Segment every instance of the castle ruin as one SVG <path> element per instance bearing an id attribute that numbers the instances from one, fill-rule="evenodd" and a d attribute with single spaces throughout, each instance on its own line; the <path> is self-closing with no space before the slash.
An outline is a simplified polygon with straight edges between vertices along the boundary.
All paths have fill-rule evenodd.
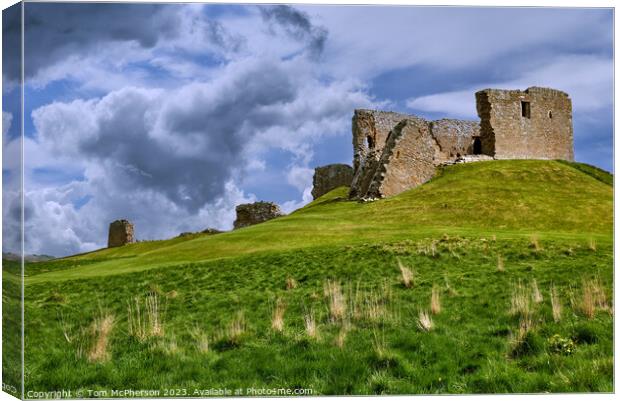
<path id="1" fill-rule="evenodd" d="M 314 200 L 336 188 L 343 186 L 350 186 L 353 178 L 353 170 L 350 165 L 342 164 L 332 164 L 315 168 L 313 179 L 313 185 L 312 194 Z"/>
<path id="2" fill-rule="evenodd" d="M 260 201 L 247 204 L 241 204 L 236 206 L 236 219 L 233 224 L 235 230 L 237 229 L 261 223 L 284 215 L 280 208 L 276 203 Z"/>
<path id="3" fill-rule="evenodd" d="M 124 245 L 135 242 L 134 233 L 134 228 L 132 223 L 127 220 L 115 220 L 109 225 L 108 248 L 123 246 Z"/>
<path id="4" fill-rule="evenodd" d="M 353 177 L 350 188 L 350 197 L 355 199 L 388 197 L 420 185 L 433 177 L 438 166 L 463 161 L 477 161 L 499 159 L 553 159 L 574 160 L 571 100 L 566 93 L 554 89 L 531 87 L 524 91 L 512 90 L 484 89 L 475 94 L 480 122 L 450 119 L 430 121 L 411 115 L 372 110 L 355 110 L 352 122 L 353 144 Z"/>
<path id="5" fill-rule="evenodd" d="M 482 149 L 482 153 L 492 156 L 496 159 L 551 159 L 574 160 L 572 116 L 572 105 L 568 94 L 555 89 L 532 87 L 524 91 L 488 89 L 477 92 L 476 97 L 477 112 L 480 119 L 480 134 Z"/>

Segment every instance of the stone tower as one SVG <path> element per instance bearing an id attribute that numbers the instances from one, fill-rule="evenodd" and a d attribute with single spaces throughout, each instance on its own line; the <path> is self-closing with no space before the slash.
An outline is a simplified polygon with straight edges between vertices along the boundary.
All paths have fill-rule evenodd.
<path id="1" fill-rule="evenodd" d="M 134 228 L 132 223 L 127 220 L 116 220 L 110 224 L 109 229 L 108 244 L 108 248 L 117 247 L 134 242 Z"/>
<path id="2" fill-rule="evenodd" d="M 549 88 L 531 87 L 523 91 L 517 90 L 486 89 L 476 93 L 476 99 L 477 111 L 480 118 L 482 153 L 492 156 L 496 159 L 553 159 L 574 160 L 573 141 L 572 110 L 571 100 L 567 94 L 561 91 Z"/>

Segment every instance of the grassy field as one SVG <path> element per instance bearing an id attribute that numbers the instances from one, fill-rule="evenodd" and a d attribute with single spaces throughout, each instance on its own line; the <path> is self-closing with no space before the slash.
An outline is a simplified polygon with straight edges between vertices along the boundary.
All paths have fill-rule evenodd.
<path id="1" fill-rule="evenodd" d="M 314 394 L 382 394 L 613 391 L 613 194 L 610 176 L 582 166 L 551 161 L 496 161 L 447 167 L 431 182 L 393 198 L 364 204 L 345 200 L 346 188 L 338 189 L 286 217 L 233 232 L 147 242 L 26 266 L 26 391 L 93 390 L 131 389 L 159 389 L 161 396 L 201 396 L 196 391 L 214 388 L 270 388 L 311 389 Z"/>

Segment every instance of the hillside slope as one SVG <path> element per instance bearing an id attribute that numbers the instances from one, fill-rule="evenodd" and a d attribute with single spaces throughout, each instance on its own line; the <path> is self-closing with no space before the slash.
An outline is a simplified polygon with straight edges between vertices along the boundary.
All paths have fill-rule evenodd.
<path id="1" fill-rule="evenodd" d="M 549 161 L 497 161 L 449 167 L 428 184 L 389 199 L 368 203 L 347 201 L 345 188 L 337 189 L 286 217 L 228 233 L 141 243 L 53 261 L 28 264 L 24 295 L 27 390 L 151 389 L 160 391 L 159 396 L 200 396 L 205 388 L 308 389 L 316 394 L 400 394 L 613 391 L 613 289 L 612 186 L 571 165 Z M 4 324 L 12 324 L 15 319 L 3 308 Z M 4 280 L 5 290 L 18 289 L 11 280 Z M 4 338 L 7 349 L 20 338 Z M 5 263 L 4 276 L 18 265 Z"/>
<path id="2" fill-rule="evenodd" d="M 552 161 L 520 160 L 473 163 L 448 167 L 426 184 L 394 197 L 369 203 L 362 203 L 346 200 L 346 188 L 337 189 L 288 216 L 258 225 L 218 235 L 198 235 L 194 237 L 138 243 L 119 248 L 107 249 L 54 262 L 37 264 L 27 271 L 32 281 L 67 279 L 121 273 L 155 267 L 238 256 L 242 254 L 341 244 L 358 244 L 370 241 L 388 241 L 407 238 L 422 238 L 432 235 L 447 233 L 466 235 L 528 236 L 534 233 L 543 236 L 599 236 L 609 239 L 612 231 L 613 188 L 568 164 Z"/>

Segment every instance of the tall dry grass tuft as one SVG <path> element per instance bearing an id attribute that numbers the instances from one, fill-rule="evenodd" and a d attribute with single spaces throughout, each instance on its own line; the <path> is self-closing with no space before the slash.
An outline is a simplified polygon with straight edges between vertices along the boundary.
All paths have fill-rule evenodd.
<path id="1" fill-rule="evenodd" d="M 431 317 L 429 313 L 425 311 L 421 311 L 419 312 L 418 321 L 418 326 L 422 331 L 429 332 L 433 329 L 434 325 Z"/>
<path id="2" fill-rule="evenodd" d="M 284 317 L 286 306 L 281 299 L 277 299 L 273 312 L 272 317 L 271 326 L 274 331 L 278 332 L 282 332 L 284 328 Z"/>
<path id="3" fill-rule="evenodd" d="M 160 302 L 160 297 L 156 294 L 151 294 L 145 297 L 145 304 L 151 335 L 156 336 L 163 336 L 164 332 L 163 321 L 163 308 Z"/>
<path id="4" fill-rule="evenodd" d="M 588 244 L 589 251 L 590 250 L 596 252 L 597 248 L 596 240 L 594 238 L 590 238 Z"/>
<path id="5" fill-rule="evenodd" d="M 108 343 L 109 345 L 109 337 L 113 329 L 115 322 L 114 316 L 109 314 L 95 319 L 90 329 L 91 336 L 94 340 L 88 354 L 88 360 L 91 362 L 104 362 L 109 360 Z"/>
<path id="6" fill-rule="evenodd" d="M 498 254 L 497 259 L 497 271 L 500 272 L 505 272 L 504 260 L 501 254 Z"/>
<path id="7" fill-rule="evenodd" d="M 388 317 L 388 312 L 387 307 L 383 300 L 377 292 L 371 291 L 365 296 L 364 315 L 369 321 L 374 322 L 378 322 L 386 320 Z"/>
<path id="8" fill-rule="evenodd" d="M 347 317 L 356 320 L 367 320 L 374 323 L 384 322 L 395 317 L 390 307 L 393 296 L 392 289 L 387 279 L 378 288 L 367 290 L 361 290 L 359 281 L 354 291 L 352 287 L 348 285 L 347 298 L 349 302 L 347 313 Z"/>
<path id="9" fill-rule="evenodd" d="M 360 282 L 358 281 L 354 291 L 351 285 L 348 286 L 348 291 L 347 298 L 349 303 L 348 307 L 348 311 L 349 317 L 358 320 L 363 318 L 365 313 L 364 306 L 364 295 L 360 289 Z"/>
<path id="10" fill-rule="evenodd" d="M 226 333 L 228 340 L 232 343 L 237 343 L 240 341 L 240 337 L 245 333 L 246 327 L 245 315 L 244 315 L 243 311 L 238 311 L 235 316 L 229 325 Z"/>
<path id="11" fill-rule="evenodd" d="M 530 293 L 520 280 L 513 288 L 511 299 L 511 307 L 509 313 L 514 316 L 519 316 L 523 318 L 529 318 L 532 314 L 533 310 L 532 310 L 530 301 L 531 299 Z"/>
<path id="12" fill-rule="evenodd" d="M 532 279 L 532 299 L 534 303 L 542 303 L 544 299 L 539 289 L 536 279 Z"/>
<path id="13" fill-rule="evenodd" d="M 608 311 L 610 310 L 610 306 L 608 302 L 607 295 L 604 288 L 599 276 L 596 276 L 592 281 L 593 290 L 595 298 L 595 303 L 597 308 L 601 310 Z"/>
<path id="14" fill-rule="evenodd" d="M 372 341 L 373 345 L 373 350 L 379 358 L 384 358 L 387 354 L 388 346 L 387 348 L 387 343 L 385 339 L 385 332 L 381 330 L 381 333 L 378 333 L 378 330 L 374 329 L 373 332 L 373 337 Z"/>
<path id="15" fill-rule="evenodd" d="M 562 315 L 562 306 L 557 289 L 552 283 L 550 291 L 550 298 L 551 302 L 553 319 L 556 323 L 561 321 Z"/>
<path id="16" fill-rule="evenodd" d="M 314 313 L 311 310 L 311 312 L 304 314 L 303 318 L 304 322 L 305 331 L 308 336 L 312 338 L 316 338 L 318 337 L 318 333 L 316 321 Z"/>
<path id="17" fill-rule="evenodd" d="M 584 316 L 590 319 L 594 317 L 596 311 L 594 294 L 592 286 L 588 283 L 584 281 L 582 289 L 582 297 L 579 306 L 580 311 L 584 314 Z"/>
<path id="18" fill-rule="evenodd" d="M 170 338 L 163 338 L 158 341 L 157 346 L 163 350 L 167 355 L 175 355 L 179 353 L 180 349 L 179 347 L 175 336 L 171 336 Z"/>
<path id="19" fill-rule="evenodd" d="M 194 327 L 189 333 L 196 343 L 196 346 L 199 352 L 204 353 L 209 353 L 210 347 L 209 336 L 205 333 L 198 327 Z"/>
<path id="20" fill-rule="evenodd" d="M 446 290 L 450 296 L 454 296 L 458 295 L 457 291 L 452 287 L 449 281 L 448 277 L 446 273 L 444 273 L 444 280 L 446 288 Z"/>
<path id="21" fill-rule="evenodd" d="M 512 340 L 513 346 L 523 341 L 525 338 L 528 332 L 530 332 L 534 326 L 532 316 L 522 316 L 519 320 L 519 325 L 518 329 L 517 334 L 512 336 Z"/>
<path id="22" fill-rule="evenodd" d="M 438 286 L 434 285 L 433 284 L 431 295 L 431 300 L 430 307 L 432 314 L 436 315 L 440 313 L 441 312 L 440 291 Z"/>
<path id="23" fill-rule="evenodd" d="M 291 277 L 287 277 L 286 282 L 286 290 L 291 290 L 297 288 L 297 283 L 295 279 Z"/>
<path id="24" fill-rule="evenodd" d="M 330 318 L 333 322 L 336 321 L 341 321 L 345 317 L 347 309 L 346 299 L 343 293 L 340 283 L 332 280 L 327 280 L 324 285 L 324 294 L 327 299 Z"/>
<path id="25" fill-rule="evenodd" d="M 401 274 L 401 281 L 405 288 L 410 288 L 413 286 L 414 280 L 414 272 L 410 269 L 402 264 L 402 263 L 399 258 L 397 261 Z"/>
<path id="26" fill-rule="evenodd" d="M 542 251 L 542 247 L 541 247 L 538 235 L 535 234 L 530 237 L 530 247 L 534 249 L 535 252 L 539 252 Z"/>
<path id="27" fill-rule="evenodd" d="M 128 302 L 128 331 L 130 335 L 142 341 L 152 337 L 161 337 L 164 333 L 164 325 L 165 305 L 161 304 L 159 295 L 155 292 L 151 292 L 142 300 L 138 297 L 134 297 L 134 302 Z"/>
<path id="28" fill-rule="evenodd" d="M 345 344 L 346 338 L 351 328 L 350 323 L 345 321 L 346 322 L 343 322 L 337 335 L 335 341 L 335 345 L 339 348 L 343 348 Z"/>
<path id="29" fill-rule="evenodd" d="M 430 252 L 432 257 L 435 257 L 436 255 L 437 250 L 435 241 L 433 240 L 430 245 Z"/>
<path id="30" fill-rule="evenodd" d="M 73 340 L 69 334 L 70 330 L 69 331 L 69 327 L 66 322 L 64 316 L 64 315 L 61 311 L 57 313 L 57 314 L 63 334 L 64 337 L 66 341 L 70 344 L 74 341 Z"/>
<path id="31" fill-rule="evenodd" d="M 586 317 L 590 319 L 594 317 L 597 309 L 609 312 L 611 310 L 608 303 L 605 290 L 598 276 L 591 280 L 582 279 L 582 289 L 581 298 L 576 302 L 578 310 Z"/>
<path id="32" fill-rule="evenodd" d="M 391 302 L 393 297 L 392 287 L 388 279 L 384 279 L 380 287 L 381 292 L 383 297 L 384 302 Z"/>

